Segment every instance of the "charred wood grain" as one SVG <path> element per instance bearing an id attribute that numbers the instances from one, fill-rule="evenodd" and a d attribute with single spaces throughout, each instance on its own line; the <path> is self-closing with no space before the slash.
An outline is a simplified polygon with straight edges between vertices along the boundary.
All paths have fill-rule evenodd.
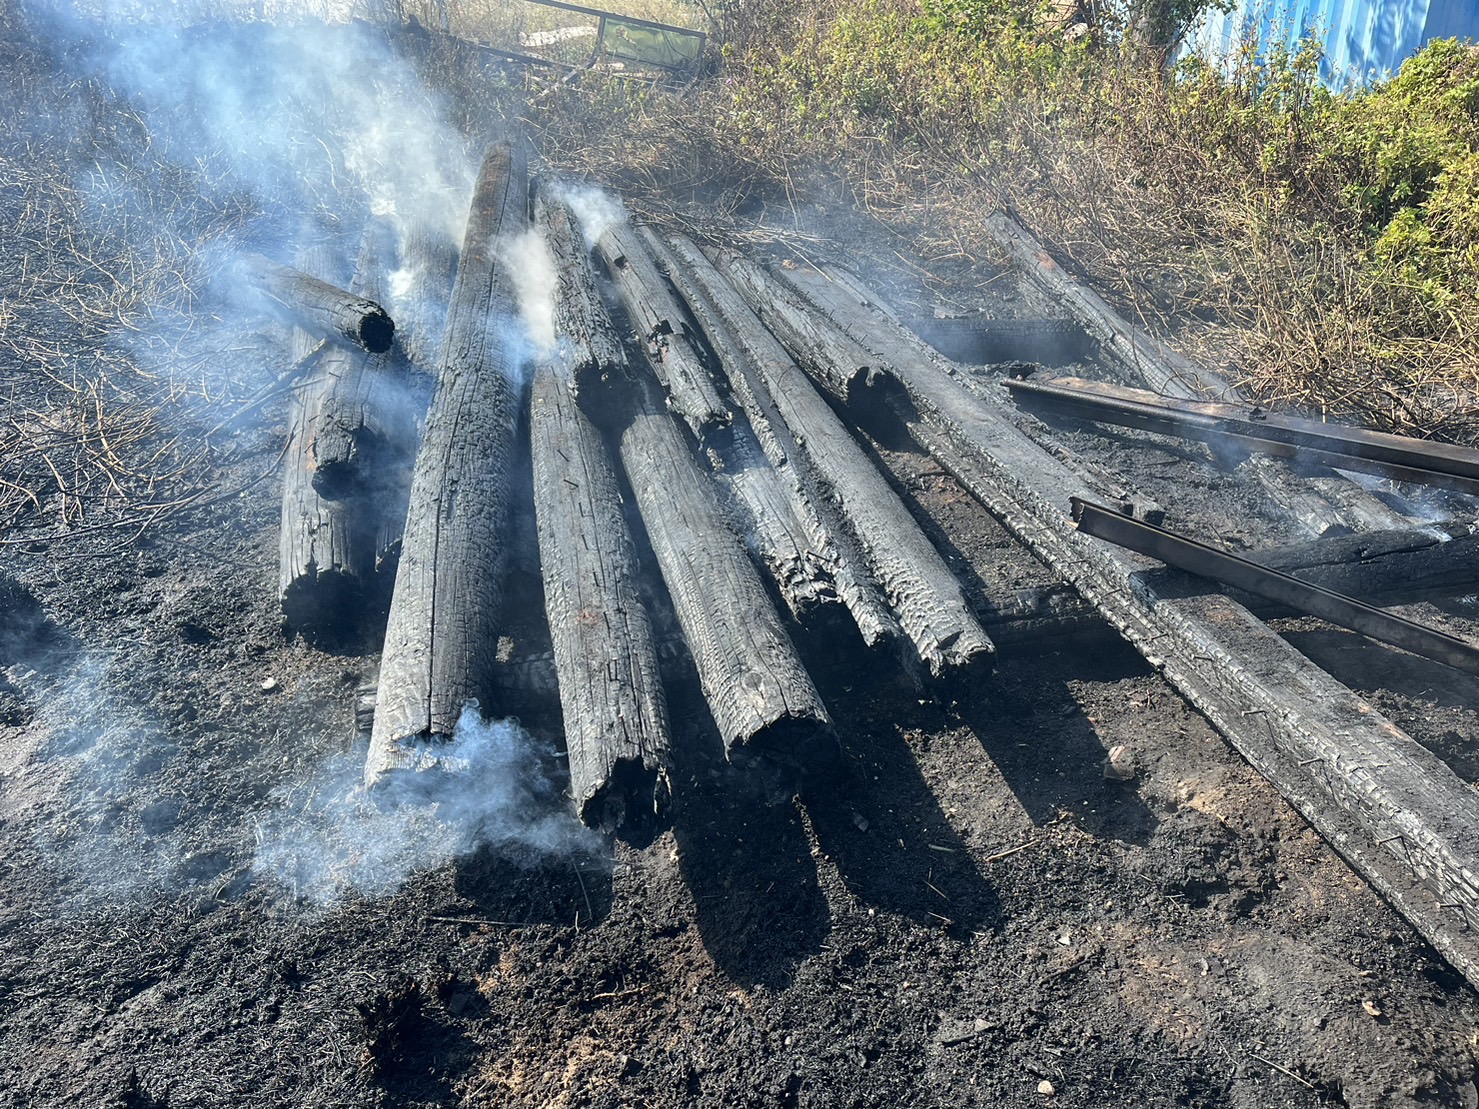
<path id="1" fill-rule="evenodd" d="M 535 505 L 546 610 L 552 639 L 569 761 L 570 789 L 580 816 L 589 825 L 611 832 L 627 821 L 650 821 L 665 805 L 669 791 L 668 768 L 671 739 L 651 625 L 638 593 L 636 556 L 623 514 L 617 484 L 598 431 L 581 413 L 571 392 L 568 366 L 547 361 L 538 366 L 533 379 L 530 422 Z"/>
<path id="2" fill-rule="evenodd" d="M 244 270 L 266 299 L 308 333 L 349 343 L 373 353 L 383 353 L 391 348 L 395 329 L 394 322 L 382 306 L 297 269 L 254 254 L 243 260 Z"/>
<path id="3" fill-rule="evenodd" d="M 1479 797 L 1441 761 L 1230 598 L 1213 592 L 1186 596 L 1166 588 L 1159 564 L 1077 532 L 1069 520 L 1068 501 L 1089 488 L 990 406 L 981 404 L 937 362 L 903 358 L 885 369 L 900 388 L 895 401 L 917 439 L 991 511 L 1093 604 L 1259 769 L 1348 862 L 1467 978 L 1479 982 Z M 850 323 L 883 349 L 893 346 L 887 322 L 859 312 Z"/>
<path id="4" fill-rule="evenodd" d="M 319 404 L 330 382 L 322 360 L 332 345 L 325 346 L 303 329 L 294 329 L 293 352 L 297 359 L 307 358 L 318 347 L 317 361 L 291 395 L 287 446 L 283 457 L 283 485 L 279 540 L 279 601 L 285 629 L 319 645 L 337 646 L 352 636 L 374 571 L 373 538 L 364 532 L 365 517 L 348 504 L 323 498 L 313 486 L 312 445 Z M 325 274 L 333 271 L 332 250 L 325 244 L 304 251 L 299 264 Z"/>
<path id="5" fill-rule="evenodd" d="M 830 717 L 784 629 L 754 565 L 722 515 L 713 485 L 696 461 L 681 429 L 661 404 L 656 383 L 634 374 L 629 387 L 629 421 L 620 434 L 620 457 L 678 621 L 691 652 L 701 685 L 730 760 L 806 769 L 836 752 Z"/>
<path id="6" fill-rule="evenodd" d="M 509 479 L 522 391 L 509 324 L 515 319 L 511 277 L 502 259 L 499 240 L 519 234 L 527 225 L 527 185 L 523 157 L 507 143 L 495 146 L 485 158 L 476 184 L 443 339 L 435 389 L 412 479 L 410 503 L 381 662 L 379 695 L 364 779 L 372 786 L 388 770 L 416 767 L 431 750 L 423 741 L 452 735 L 464 706 L 473 700 L 486 703 L 494 664 L 506 549 L 504 527 L 510 500 Z"/>
<path id="7" fill-rule="evenodd" d="M 557 285 L 554 305 L 555 329 L 561 357 L 569 369 L 570 386 L 578 399 L 600 404 L 603 393 L 611 387 L 617 369 L 626 363 L 622 344 L 601 301 L 586 242 L 567 204 L 542 190 L 535 197 L 535 217 L 555 268 Z"/>
<path id="8" fill-rule="evenodd" d="M 809 483 L 824 496 L 847 527 L 913 647 L 923 674 L 936 682 L 967 685 L 994 666 L 994 646 L 967 603 L 958 580 L 885 479 L 806 376 L 711 265 L 700 265 L 702 254 L 692 247 L 682 254 L 722 322 L 733 327 L 748 356 L 749 389 L 780 415 L 796 449 L 793 465 L 809 470 Z M 728 272 L 748 287 L 770 280 L 749 262 L 730 258 Z M 791 329 L 788 333 L 801 342 L 809 336 Z"/>
<path id="9" fill-rule="evenodd" d="M 403 231 L 394 269 L 387 279 L 384 295 L 394 307 L 397 323 L 396 344 L 413 368 L 427 374 L 434 373 L 439 362 L 440 344 L 458 261 L 458 243 L 439 222 L 422 215 L 409 220 Z"/>
<path id="10" fill-rule="evenodd" d="M 690 333 L 682 309 L 669 288 L 643 238 L 631 224 L 624 221 L 608 227 L 597 240 L 596 248 L 606 265 L 654 371 L 667 392 L 667 402 L 700 439 L 713 430 L 729 425 L 732 416 L 702 361 L 701 350 Z"/>
<path id="11" fill-rule="evenodd" d="M 1099 341 L 1101 352 L 1131 378 L 1140 378 L 1152 391 L 1173 397 L 1195 400 L 1207 398 L 1246 403 L 1236 389 L 1125 320 L 1101 296 L 1066 273 L 1036 239 L 1011 217 L 997 212 L 985 220 L 986 231 L 1025 273 L 1047 291 L 1055 303 L 1069 310 L 1087 333 Z M 1285 514 L 1315 536 L 1345 532 L 1406 527 L 1407 519 L 1355 484 L 1326 468 L 1315 468 L 1304 474 L 1294 474 L 1285 463 L 1255 455 L 1240 464 L 1239 471 L 1258 483 Z"/>

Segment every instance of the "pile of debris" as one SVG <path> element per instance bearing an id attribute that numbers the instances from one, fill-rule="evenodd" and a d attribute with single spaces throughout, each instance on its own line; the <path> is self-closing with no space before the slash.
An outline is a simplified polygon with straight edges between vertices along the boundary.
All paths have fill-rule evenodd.
<path id="1" fill-rule="evenodd" d="M 1452 771 L 1270 629 L 1260 617 L 1287 605 L 1447 663 L 1479 673 L 1474 645 L 1362 604 L 1472 588 L 1476 533 L 1471 526 L 1423 527 L 1342 473 L 1363 470 L 1466 492 L 1479 491 L 1479 453 L 1266 417 L 1120 319 L 1005 216 L 994 229 L 1044 295 L 1104 362 L 1154 393 L 1079 380 L 975 376 L 927 345 L 866 287 L 845 271 L 757 261 L 623 222 L 583 228 L 557 188 L 530 188 L 519 150 L 502 143 L 485 158 L 462 245 L 427 246 L 416 272 L 449 305 L 439 343 L 405 329 L 387 351 L 365 338 L 386 331 L 373 305 L 384 252 L 372 228 L 348 293 L 264 263 L 256 268 L 284 302 L 298 305 L 307 383 L 297 398 L 284 492 L 282 597 L 286 621 L 303 635 L 326 636 L 370 610 L 392 580 L 365 783 L 444 766 L 459 716 L 471 700 L 493 709 L 511 503 L 532 495 L 574 800 L 586 823 L 608 831 L 655 818 L 668 800 L 671 736 L 639 550 L 650 550 L 730 761 L 803 780 L 835 751 L 830 716 L 792 640 L 798 628 L 851 636 L 897 659 L 922 689 L 964 699 L 991 673 L 999 646 L 1100 616 L 1131 641 L 1452 964 L 1479 985 L 1479 799 Z M 1256 480 L 1313 541 L 1240 560 L 1165 530 L 1160 507 L 1105 480 L 1091 464 L 1044 440 L 1043 426 L 1010 399 L 1051 419 L 1101 420 L 1197 440 L 1242 459 L 1232 480 Z M 884 410 L 1068 585 L 1066 590 L 990 598 L 975 605 L 849 424 Z M 509 243 L 533 224 L 555 266 L 554 343 L 535 350 L 520 327 Z M 423 411 L 407 364 L 427 370 L 435 385 Z M 1224 581 L 1237 591 L 1211 591 L 1163 562 Z M 1018 320 L 995 337 L 998 347 L 1031 327 Z M 529 468 L 520 466 L 527 409 Z"/>

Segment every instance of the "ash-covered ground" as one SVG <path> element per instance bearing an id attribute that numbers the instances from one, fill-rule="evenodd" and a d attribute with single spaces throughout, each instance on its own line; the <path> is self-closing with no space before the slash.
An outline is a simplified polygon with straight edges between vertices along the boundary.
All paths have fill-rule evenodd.
<path id="1" fill-rule="evenodd" d="M 107 131 L 128 167 L 156 137 L 148 97 L 105 53 L 63 46 L 11 12 L 7 84 L 28 102 L 4 154 L 15 168 L 49 128 L 79 153 L 53 158 L 69 226 L 39 191 L 12 185 L 7 202 L 3 423 L 76 413 L 59 369 L 106 370 L 142 404 L 160 396 L 126 367 L 166 374 L 177 357 L 198 377 L 145 433 L 177 437 L 184 507 L 145 514 L 143 487 L 26 470 L 37 504 L 8 500 L 0 606 L 0 1101 L 16 1106 L 1277 1106 L 1478 1106 L 1479 1004 L 1472 993 L 1136 655 L 1105 631 L 1051 653 L 1009 655 L 982 694 L 952 705 L 919 694 L 892 665 L 846 643 L 799 642 L 838 727 L 842 765 L 783 804 L 723 762 L 711 721 L 681 656 L 666 671 L 677 757 L 672 818 L 642 841 L 600 839 L 577 826 L 562 800 L 558 708 L 548 688 L 523 691 L 518 724 L 486 728 L 482 759 L 456 797 L 372 806 L 355 793 L 365 742 L 354 736 L 354 691 L 374 676 L 374 646 L 325 652 L 283 635 L 277 599 L 279 476 L 287 398 L 267 388 L 287 357 L 283 329 L 253 325 L 213 293 L 172 297 L 169 310 L 86 325 L 44 303 L 47 287 L 13 269 L 14 257 L 59 250 L 64 229 L 105 242 L 118 228 L 83 172 Z M 1307 622 L 1288 634 L 1472 778 L 1479 682 Z M 884 428 L 871 445 L 971 590 L 1030 586 L 1048 577 L 944 472 Z M 197 200 L 174 230 L 237 243 L 284 226 L 283 180 L 248 177 L 234 153 L 215 151 L 209 205 L 185 165 L 178 185 Z M 511 580 L 509 653 L 515 662 L 545 650 L 528 547 Z M 1116 448 L 1100 461 L 1160 487 L 1217 491 L 1208 469 Z M 1251 546 L 1264 534 L 1257 507 L 1232 494 L 1211 504 Z M 833 247 L 855 266 L 870 235 L 837 218 Z M 1134 753 L 1134 779 L 1105 780 L 1105 753 L 1120 744 Z M 106 291 L 127 276 L 57 267 Z M 71 488 L 87 512 L 56 533 Z M 6 480 L 28 441 L 7 438 Z"/>

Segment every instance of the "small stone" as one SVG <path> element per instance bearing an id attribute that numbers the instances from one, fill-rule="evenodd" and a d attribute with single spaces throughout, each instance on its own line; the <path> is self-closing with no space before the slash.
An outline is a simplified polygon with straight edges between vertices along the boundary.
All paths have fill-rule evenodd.
<path id="1" fill-rule="evenodd" d="M 1371 999 L 1363 999 L 1362 1006 L 1368 1015 L 1374 1018 L 1381 1017 L 1384 1011 Z"/>
<path id="2" fill-rule="evenodd" d="M 263 680 L 260 687 L 263 692 L 270 692 L 274 690 L 278 687 L 278 682 L 276 678 L 270 676 Z"/>
<path id="3" fill-rule="evenodd" d="M 1103 769 L 1103 776 L 1106 780 L 1121 782 L 1132 780 L 1137 774 L 1134 752 L 1127 745 L 1116 745 L 1109 748 Z"/>
<path id="4" fill-rule="evenodd" d="M 1047 1096 L 1053 1096 L 1056 1092 L 1055 1086 L 1049 1081 L 1045 1079 L 1040 1081 L 1037 1087 L 1037 1092 L 1042 1095 Z"/>

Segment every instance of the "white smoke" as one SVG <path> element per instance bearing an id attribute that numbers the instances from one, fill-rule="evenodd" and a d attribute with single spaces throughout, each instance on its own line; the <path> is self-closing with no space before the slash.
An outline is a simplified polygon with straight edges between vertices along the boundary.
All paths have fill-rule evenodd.
<path id="1" fill-rule="evenodd" d="M 441 865 L 486 844 L 513 859 L 533 862 L 549 856 L 597 856 L 601 850 L 600 838 L 580 824 L 545 770 L 553 757 L 513 721 L 484 722 L 472 705 L 464 710 L 452 740 L 428 748 L 429 757 L 418 771 L 390 774 L 370 792 L 362 787 L 363 751 L 331 758 L 311 780 L 282 788 L 275 797 L 281 808 L 258 821 L 254 873 L 288 887 L 298 899 L 323 904 L 349 893 L 376 894 L 393 891 L 413 873 Z"/>
<path id="2" fill-rule="evenodd" d="M 626 220 L 625 207 L 617 196 L 593 186 L 560 184 L 554 188 L 554 195 L 569 207 L 575 216 L 585 238 L 587 247 L 592 248 L 607 228 Z"/>
<path id="3" fill-rule="evenodd" d="M 557 278 L 553 260 L 542 235 L 535 227 L 515 237 L 503 247 L 503 262 L 513 277 L 515 299 L 531 346 L 536 355 L 546 355 L 553 350 L 556 341 L 554 312 Z"/>

